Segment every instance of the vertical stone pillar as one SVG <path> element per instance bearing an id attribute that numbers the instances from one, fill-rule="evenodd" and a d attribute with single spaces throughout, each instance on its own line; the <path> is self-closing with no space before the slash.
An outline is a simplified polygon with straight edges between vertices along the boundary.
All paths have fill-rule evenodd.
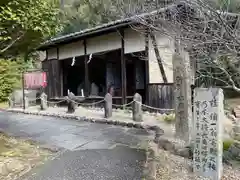
<path id="1" fill-rule="evenodd" d="M 46 110 L 48 106 L 47 103 L 47 95 L 43 92 L 40 96 L 41 103 L 40 106 L 41 110 Z"/>
<path id="2" fill-rule="evenodd" d="M 13 95 L 11 94 L 8 99 L 8 102 L 9 108 L 13 108 L 14 106 Z"/>
<path id="3" fill-rule="evenodd" d="M 75 102 L 75 95 L 74 94 L 70 92 L 70 94 L 69 92 L 67 99 L 68 97 L 68 111 L 66 112 L 70 113 L 74 113 L 77 107 L 77 104 Z"/>
<path id="4" fill-rule="evenodd" d="M 109 93 L 108 92 L 105 96 L 105 100 L 104 109 L 105 115 L 104 116 L 105 118 L 109 118 L 112 117 L 112 95 Z"/>
<path id="5" fill-rule="evenodd" d="M 133 120 L 139 122 L 143 121 L 142 120 L 142 98 L 140 94 L 137 93 L 134 95 L 133 102 L 134 100 L 132 108 L 133 116 Z"/>
<path id="6" fill-rule="evenodd" d="M 222 121 L 224 116 L 224 111 L 223 100 L 224 98 L 222 89 L 216 88 L 197 88 L 194 92 L 194 125 L 193 127 L 194 137 L 193 168 L 194 172 L 202 176 L 216 180 L 220 180 L 222 175 L 223 166 L 222 163 L 223 143 L 222 139 L 223 131 Z"/>
<path id="7" fill-rule="evenodd" d="M 192 105 L 191 96 L 192 98 L 191 85 L 192 79 L 191 77 L 190 60 L 187 52 L 182 51 L 179 53 L 175 53 L 173 57 L 173 61 L 174 81 L 174 87 L 175 109 L 175 115 L 176 121 L 175 125 L 176 131 L 176 137 L 181 139 L 185 141 L 186 145 L 190 144 L 191 140 L 192 121 Z"/>
<path id="8" fill-rule="evenodd" d="M 24 100 L 25 104 L 25 108 L 26 110 L 29 106 L 29 99 L 26 95 L 25 98 L 25 102 Z"/>

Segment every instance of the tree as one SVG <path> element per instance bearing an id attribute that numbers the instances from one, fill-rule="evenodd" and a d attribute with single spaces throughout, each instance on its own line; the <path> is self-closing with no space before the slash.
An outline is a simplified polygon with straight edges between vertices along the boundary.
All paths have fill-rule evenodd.
<path id="1" fill-rule="evenodd" d="M 7 97 L 8 98 L 10 93 L 12 93 L 13 89 L 21 87 L 21 75 L 22 69 L 26 67 L 26 65 L 21 64 L 21 61 L 15 60 L 17 61 L 8 60 L 8 61 L 1 59 L 0 60 L 0 85 L 1 83 L 0 90 L 0 102 L 7 101 Z"/>
<path id="2" fill-rule="evenodd" d="M 5 0 L 0 2 L 0 56 L 5 57 L 11 57 L 22 53 L 26 53 L 30 52 L 44 40 L 48 37 L 53 36 L 61 29 L 61 26 L 59 16 L 59 4 L 54 0 Z"/>
<path id="3" fill-rule="evenodd" d="M 64 4 L 63 10 L 64 16 L 63 14 L 63 19 L 65 23 L 63 34 L 79 31 L 83 29 L 95 26 L 99 24 L 106 23 L 108 22 L 116 19 L 116 13 L 112 12 L 114 10 L 112 7 L 112 1 L 110 0 L 100 0 L 102 1 L 96 0 L 74 0 L 69 2 L 69 1 Z"/>
<path id="4" fill-rule="evenodd" d="M 64 4 L 63 9 L 64 16 L 63 14 L 63 20 L 65 25 L 64 27 L 63 34 L 79 31 L 83 29 L 91 27 L 119 19 L 142 13 L 153 10 L 152 7 L 154 7 L 154 10 L 161 7 L 162 3 L 160 2 L 163 0 L 156 0 L 158 1 L 152 0 L 74 0 L 70 1 L 66 1 Z M 155 3 L 155 7 L 151 4 Z"/>

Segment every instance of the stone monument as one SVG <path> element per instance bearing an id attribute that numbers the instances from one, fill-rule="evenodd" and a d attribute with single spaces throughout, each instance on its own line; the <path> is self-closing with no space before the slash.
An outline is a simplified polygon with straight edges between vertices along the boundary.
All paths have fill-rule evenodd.
<path id="1" fill-rule="evenodd" d="M 180 52 L 182 53 L 175 53 L 173 57 L 174 82 L 174 87 L 175 109 L 175 116 L 176 120 L 175 124 L 176 134 L 176 138 L 178 138 L 185 141 L 186 145 L 189 145 L 191 141 L 192 118 L 192 101 L 191 96 L 192 98 L 191 82 L 192 84 L 191 74 L 190 61 L 188 53 L 184 52 Z"/>
<path id="2" fill-rule="evenodd" d="M 206 177 L 210 177 L 214 180 L 220 180 L 222 175 L 223 168 L 222 163 L 223 144 L 222 139 L 223 132 L 222 121 L 221 121 L 224 116 L 223 99 L 224 99 L 222 90 L 218 88 L 197 88 L 194 92 L 194 128 L 193 126 L 194 131 L 193 138 L 194 138 L 193 165 L 193 169 L 196 174 Z"/>

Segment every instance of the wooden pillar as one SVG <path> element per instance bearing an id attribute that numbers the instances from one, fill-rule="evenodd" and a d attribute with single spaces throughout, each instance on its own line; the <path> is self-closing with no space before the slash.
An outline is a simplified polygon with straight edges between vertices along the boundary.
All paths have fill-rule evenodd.
<path id="1" fill-rule="evenodd" d="M 136 78 L 137 74 L 137 70 L 136 70 L 139 63 L 139 60 L 135 58 L 133 60 L 133 69 L 134 73 L 133 71 L 134 79 L 133 77 L 134 81 L 134 85 L 133 83 L 134 90 L 133 88 L 133 94 L 129 95 L 131 96 L 135 94 L 137 89 L 136 85 L 137 87 L 137 81 L 136 83 L 137 79 L 137 76 Z"/>
<path id="2" fill-rule="evenodd" d="M 59 86 L 60 90 L 60 94 L 58 94 L 60 97 L 63 96 L 63 68 L 62 61 L 59 61 L 59 49 L 57 46 L 57 58 L 58 62 L 59 74 L 60 78 L 59 76 L 60 80 L 60 88 Z"/>
<path id="3" fill-rule="evenodd" d="M 90 91 L 89 88 L 90 87 L 89 84 L 89 72 L 88 65 L 87 61 L 88 62 L 87 47 L 86 40 L 84 40 L 84 52 L 85 56 L 84 54 L 85 58 L 84 56 L 85 60 L 84 58 L 85 70 L 85 78 L 84 82 L 86 83 L 84 83 L 85 87 L 83 88 L 85 88 L 85 92 L 84 96 L 89 96 Z"/>
<path id="4" fill-rule="evenodd" d="M 120 32 L 121 36 L 121 45 L 122 43 L 121 50 L 121 88 L 122 100 L 122 104 L 126 104 L 126 85 L 127 87 L 126 78 L 126 60 L 124 56 L 124 32 L 123 28 Z"/>
<path id="5" fill-rule="evenodd" d="M 41 62 L 42 64 L 42 69 L 45 73 L 46 71 L 47 85 L 44 89 L 43 91 L 48 95 L 49 95 L 49 90 L 48 92 L 49 86 L 49 81 L 48 83 L 49 79 L 49 70 L 48 69 L 49 65 L 47 64 L 49 64 L 48 57 L 48 50 L 46 50 L 46 59 Z"/>
<path id="6" fill-rule="evenodd" d="M 146 30 L 145 37 L 145 59 L 146 57 L 145 62 L 145 74 L 146 74 L 145 78 L 146 76 L 145 81 L 145 90 L 146 88 L 145 94 L 146 92 L 145 96 L 146 102 L 143 103 L 148 104 L 149 104 L 149 90 L 148 86 L 149 82 L 149 30 Z"/>
<path id="7" fill-rule="evenodd" d="M 25 101 L 25 88 L 24 75 L 24 70 L 22 73 L 22 86 L 23 100 L 22 99 L 23 106 L 23 110 L 27 109 L 26 108 L 25 104 L 26 106 Z"/>

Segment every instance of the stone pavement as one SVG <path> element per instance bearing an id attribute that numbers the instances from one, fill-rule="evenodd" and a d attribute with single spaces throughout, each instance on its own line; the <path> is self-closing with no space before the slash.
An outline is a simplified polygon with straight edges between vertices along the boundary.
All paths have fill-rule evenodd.
<path id="1" fill-rule="evenodd" d="M 139 148 L 147 145 L 148 141 L 152 140 L 154 135 L 152 133 L 142 129 L 138 129 L 112 126 L 112 125 L 88 123 L 83 121 L 79 122 L 67 119 L 59 119 L 51 117 L 45 117 L 12 113 L 0 111 L 0 131 L 12 136 L 30 139 L 44 145 L 60 148 L 63 152 L 59 156 L 52 161 L 47 162 L 44 166 L 41 166 L 20 179 L 30 179 L 38 180 L 42 179 L 65 180 L 86 180 L 91 179 L 95 180 L 126 179 L 142 179 L 144 168 L 143 166 L 146 159 L 146 154 L 143 150 L 139 150 Z"/>
<path id="2" fill-rule="evenodd" d="M 143 122 L 134 122 L 132 118 L 132 112 L 128 110 L 114 109 L 113 112 L 113 116 L 107 120 L 112 120 L 121 122 L 132 123 L 136 123 L 140 124 L 144 126 L 157 126 L 164 130 L 164 134 L 163 136 L 167 138 L 174 138 L 175 130 L 175 125 L 166 123 L 162 120 L 164 115 L 162 114 L 151 113 L 145 112 L 143 114 Z M 104 119 L 104 113 L 103 109 L 97 108 L 86 108 L 81 106 L 80 105 L 72 115 L 74 116 L 90 118 L 99 119 Z M 67 109 L 66 107 L 50 107 L 46 110 L 44 111 L 40 111 L 40 107 L 38 106 L 32 106 L 34 107 L 30 107 L 24 112 L 29 112 L 38 113 L 38 112 L 46 114 L 51 114 L 66 115 Z M 11 110 L 16 111 L 23 112 L 22 108 L 16 108 L 12 109 L 8 109 Z"/>
<path id="3" fill-rule="evenodd" d="M 164 122 L 163 118 L 164 114 L 154 113 L 144 112 L 143 115 L 143 122 L 134 122 L 132 118 L 132 113 L 128 110 L 114 109 L 113 111 L 113 115 L 111 118 L 107 119 L 109 121 L 113 120 L 114 121 L 129 123 L 133 123 L 140 124 L 143 126 L 157 126 L 164 130 L 164 134 L 161 136 L 175 142 L 181 140 L 176 140 L 175 137 L 175 124 L 171 124 Z M 80 106 L 76 109 L 75 113 L 69 115 L 75 116 L 82 117 L 89 119 L 102 119 L 106 120 L 105 118 L 104 117 L 104 113 L 103 109 L 97 108 L 87 108 Z M 30 113 L 52 114 L 56 114 L 62 116 L 67 115 L 67 108 L 65 107 L 50 107 L 46 110 L 44 111 L 40 111 L 40 107 L 38 106 L 33 106 L 24 111 Z M 229 139 L 233 126 L 231 123 L 229 126 L 229 122 L 228 118 L 224 117 L 224 128 L 225 130 L 224 139 Z M 12 108 L 14 109 L 9 109 L 10 111 L 23 112 L 23 108 Z"/>

